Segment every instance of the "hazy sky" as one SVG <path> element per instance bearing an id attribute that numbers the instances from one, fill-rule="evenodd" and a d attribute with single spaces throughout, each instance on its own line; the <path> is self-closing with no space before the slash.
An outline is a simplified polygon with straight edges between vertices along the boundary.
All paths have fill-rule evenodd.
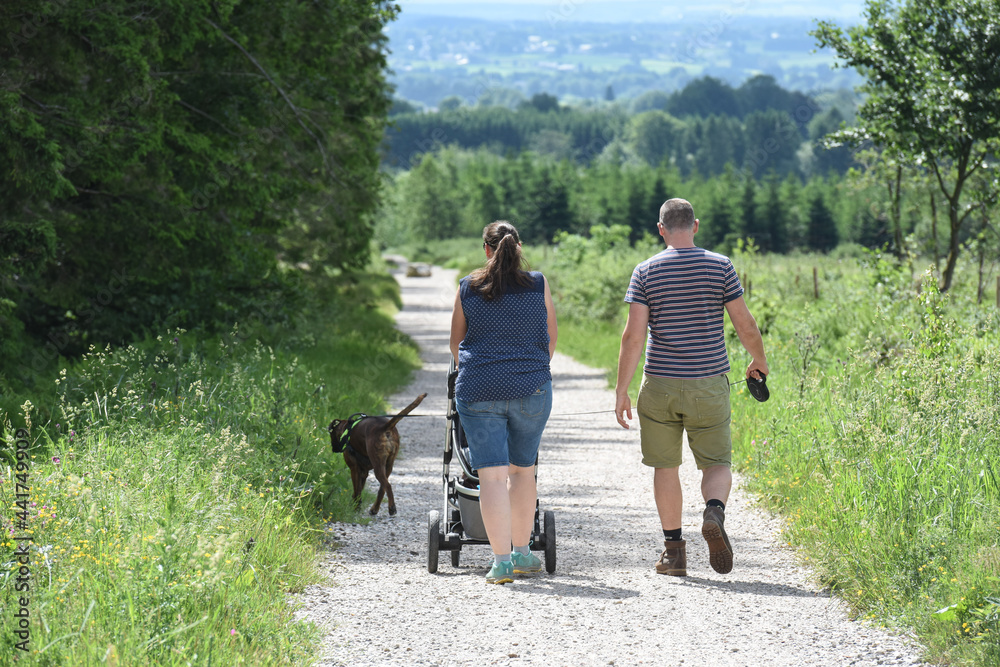
<path id="1" fill-rule="evenodd" d="M 486 0 L 397 0 L 405 15 L 433 15 L 531 20 L 558 17 L 568 20 L 641 22 L 674 19 L 683 14 L 724 14 L 806 18 L 821 17 L 856 22 L 862 18 L 863 2 L 830 2 L 820 4 L 786 0 L 706 0 L 691 2 L 652 2 L 648 0 L 505 0 L 501 2 Z"/>

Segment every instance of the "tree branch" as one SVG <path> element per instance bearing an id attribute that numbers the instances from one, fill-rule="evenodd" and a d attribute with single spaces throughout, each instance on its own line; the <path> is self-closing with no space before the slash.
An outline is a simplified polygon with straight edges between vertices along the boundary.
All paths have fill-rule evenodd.
<path id="1" fill-rule="evenodd" d="M 88 189 L 89 188 L 76 187 L 77 192 L 80 193 L 88 194 L 105 196 L 115 198 L 122 198 L 119 196 L 105 191 Z"/>
<path id="2" fill-rule="evenodd" d="M 205 21 L 219 32 L 224 38 L 235 46 L 261 73 L 267 80 L 279 93 L 293 113 L 298 123 L 307 134 L 314 140 L 321 155 L 325 166 L 330 174 L 339 184 L 344 185 L 333 172 L 331 165 L 338 166 L 329 157 L 321 141 L 312 130 L 307 127 L 300 111 L 285 92 L 274 80 L 258 61 L 237 41 L 229 35 L 218 25 L 206 17 Z"/>
<path id="3" fill-rule="evenodd" d="M 19 94 L 23 97 L 36 105 L 43 110 L 47 112 L 51 110 L 66 111 L 67 107 L 60 105 L 46 104 L 34 98 L 23 91 L 19 91 Z"/>
<path id="4" fill-rule="evenodd" d="M 232 136 L 238 136 L 238 134 L 228 129 L 224 124 L 205 112 L 187 103 L 182 100 L 178 99 L 177 103 L 195 113 L 211 121 L 220 127 L 228 134 Z"/>

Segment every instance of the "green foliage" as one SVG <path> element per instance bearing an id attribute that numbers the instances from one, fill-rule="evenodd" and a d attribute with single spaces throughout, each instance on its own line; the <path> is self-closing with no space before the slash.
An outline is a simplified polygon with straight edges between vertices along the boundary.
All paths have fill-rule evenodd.
<path id="1" fill-rule="evenodd" d="M 563 232 L 554 239 L 556 246 L 542 270 L 551 273 L 549 277 L 554 299 L 558 300 L 560 316 L 580 322 L 593 321 L 617 321 L 626 307 L 623 301 L 625 289 L 635 265 L 635 252 L 628 242 L 630 229 L 625 225 L 592 226 L 589 238 Z"/>
<path id="2" fill-rule="evenodd" d="M 312 279 L 309 288 L 316 297 L 299 326 L 267 332 L 241 326 L 214 338 L 180 330 L 122 348 L 94 349 L 61 372 L 50 390 L 22 407 L 0 412 L 4 440 L 9 442 L 15 425 L 31 433 L 30 508 L 26 522 L 32 532 L 31 649 L 23 663 L 45 665 L 112 663 L 162 665 L 205 664 L 309 664 L 321 638 L 315 627 L 295 619 L 287 596 L 322 580 L 313 561 L 327 519 L 359 520 L 351 500 L 350 476 L 340 456 L 331 456 L 328 421 L 361 410 L 374 414 L 386 412 L 385 395 L 408 382 L 419 361 L 415 345 L 397 331 L 384 308 L 398 302 L 398 288 L 391 276 L 349 273 L 338 280 Z M 10 571 L 0 573 L 0 612 L 9 617 L 17 605 Z M 6 473 L 0 476 L 0 501 L 12 507 L 15 490 L 10 461 L 4 461 Z M 13 560 L 12 522 L 0 527 L 0 561 Z M 0 651 L 13 656 L 13 634 L 5 633 Z"/>
<path id="3" fill-rule="evenodd" d="M 637 154 L 651 166 L 658 166 L 671 156 L 673 147 L 678 143 L 679 137 L 684 128 L 684 123 L 662 111 L 652 110 L 636 114 L 630 119 L 628 129 L 628 140 L 632 145 Z"/>
<path id="4" fill-rule="evenodd" d="M 807 243 L 809 248 L 816 251 L 825 252 L 832 250 L 839 243 L 839 235 L 831 212 L 820 192 L 816 192 L 810 197 L 807 228 Z"/>
<path id="5" fill-rule="evenodd" d="M 756 178 L 769 170 L 801 174 L 798 151 L 807 137 L 807 127 L 820 108 L 809 97 L 780 89 L 770 76 L 755 76 L 736 89 L 709 77 L 695 80 L 669 97 L 669 102 L 638 102 L 630 118 L 618 104 L 594 108 L 561 107 L 556 96 L 540 93 L 517 105 L 517 110 L 494 105 L 442 109 L 438 114 L 397 114 L 387 136 L 385 163 L 393 168 L 412 169 L 419 163 L 420 155 L 448 146 L 473 149 L 484 147 L 501 155 L 531 150 L 588 165 L 607 160 L 619 163 L 635 158 L 653 166 L 673 164 L 686 176 L 696 171 L 706 175 L 719 175 L 729 162 Z"/>
<path id="6" fill-rule="evenodd" d="M 918 165 L 930 172 L 948 204 L 947 210 L 951 235 L 947 263 L 942 274 L 943 289 L 951 286 L 960 249 L 960 231 L 975 207 L 968 206 L 966 188 L 977 171 L 995 167 L 995 158 L 1000 141 L 1000 122 L 995 111 L 1000 104 L 1000 72 L 994 55 L 1000 50 L 996 0 L 946 0 L 893 2 L 870 0 L 866 3 L 867 24 L 845 30 L 823 21 L 814 33 L 822 47 L 832 47 L 846 64 L 857 69 L 868 80 L 862 91 L 867 95 L 858 113 L 857 127 L 834 133 L 833 140 L 861 144 L 871 141 L 891 159 Z M 994 201 L 999 194 L 996 179 L 979 184 L 989 193 L 985 198 Z"/>
<path id="7" fill-rule="evenodd" d="M 556 131 L 568 135 L 574 156 L 583 161 L 588 161 L 600 153 L 607 144 L 622 133 L 625 119 L 621 114 L 612 112 L 558 109 L 558 100 L 550 95 L 536 95 L 532 102 L 522 103 L 516 111 L 500 106 L 463 107 L 453 110 L 443 110 L 436 114 L 401 114 L 393 118 L 393 124 L 386 133 L 386 146 L 385 161 L 389 166 L 407 169 L 417 166 L 421 155 L 447 145 L 455 145 L 467 148 L 490 147 L 499 152 L 519 152 L 528 148 L 536 135 L 545 130 Z"/>
<path id="8" fill-rule="evenodd" d="M 770 368 L 771 399 L 764 405 L 753 400 L 743 385 L 733 390 L 734 462 L 749 488 L 786 519 L 785 537 L 857 615 L 885 625 L 911 627 L 934 661 L 960 664 L 994 664 L 1000 653 L 998 602 L 1000 598 L 1000 552 L 995 538 L 1000 528 L 1000 469 L 994 452 L 1000 444 L 995 426 L 1000 418 L 1000 345 L 995 334 L 1000 321 L 993 305 L 976 305 L 974 284 L 965 283 L 942 295 L 929 271 L 915 282 L 907 263 L 887 253 L 860 251 L 861 259 L 808 256 L 783 257 L 759 254 L 753 246 L 737 243 L 732 256 L 737 271 L 752 288 L 745 298 L 763 330 Z M 567 348 L 613 375 L 625 313 L 620 310 L 615 320 L 566 318 Z M 602 303 L 610 291 L 622 296 L 628 279 L 620 276 L 617 290 L 592 280 L 589 297 L 577 289 L 568 305 L 561 290 L 555 293 L 558 312 L 573 313 L 572 303 Z M 553 285 L 583 282 L 583 273 L 562 259 L 544 267 Z M 740 374 L 749 360 L 727 323 L 727 340 L 734 372 Z M 642 261 L 655 248 L 619 249 L 621 267 Z M 819 300 L 813 294 L 812 267 L 817 269 Z M 601 273 L 615 268 L 600 264 Z"/>
<path id="9" fill-rule="evenodd" d="M 122 342 L 165 327 L 211 325 L 254 316 L 280 321 L 289 315 L 292 286 L 279 268 L 278 250 L 286 262 L 358 268 L 367 261 L 371 221 L 380 186 L 377 149 L 390 102 L 386 94 L 384 25 L 396 15 L 393 4 L 335 1 L 277 5 L 257 0 L 228 0 L 218 3 L 169 1 L 155 11 L 130 0 L 103 3 L 97 12 L 89 3 L 72 0 L 44 3 L 11 0 L 0 7 L 0 59 L 4 64 L 0 158 L 5 170 L 0 183 L 0 303 L 4 303 L 0 333 L 5 340 L 23 330 L 35 349 L 26 361 L 5 356 L 3 365 L 12 383 L 30 384 L 37 373 L 63 356 L 79 355 L 93 343 Z M 6 356 L 17 352 L 18 346 L 4 344 Z"/>
<path id="10" fill-rule="evenodd" d="M 421 156 L 417 168 L 397 175 L 389 188 L 375 231 L 382 248 L 479 235 L 484 225 L 501 218 L 512 221 L 528 243 L 550 243 L 558 231 L 585 236 L 592 227 L 622 225 L 630 228 L 629 241 L 636 242 L 648 233 L 653 234 L 660 206 L 667 198 L 682 197 L 692 201 L 701 224 L 697 243 L 708 248 L 728 252 L 740 238 L 752 237 L 763 251 L 780 252 L 817 247 L 830 249 L 840 241 L 861 240 L 852 198 L 841 196 L 837 179 L 814 178 L 804 186 L 794 175 L 781 182 L 774 172 L 766 172 L 762 182 L 728 164 L 720 177 L 704 180 L 695 173 L 685 179 L 677 169 L 646 165 L 642 160 L 627 165 L 602 161 L 588 167 L 527 153 L 502 158 L 482 149 L 474 152 L 448 148 Z M 871 197 L 869 189 L 860 193 Z M 821 196 L 822 206 L 814 205 Z"/>
<path id="11" fill-rule="evenodd" d="M 688 83 L 683 89 L 673 94 L 667 108 L 668 113 L 678 117 L 691 116 L 707 117 L 713 115 L 720 115 L 740 117 L 742 111 L 737 96 L 731 87 L 723 81 L 707 76 Z"/>
<path id="12" fill-rule="evenodd" d="M 557 97 L 546 93 L 537 93 L 532 96 L 531 99 L 524 103 L 524 106 L 532 108 L 540 112 L 545 113 L 556 111 L 560 109 L 559 101 Z"/>
<path id="13" fill-rule="evenodd" d="M 778 111 L 789 117 L 798 118 L 804 110 L 816 109 L 815 103 L 805 94 L 784 90 L 771 75 L 756 75 L 749 78 L 741 85 L 735 89 L 719 79 L 707 76 L 691 81 L 682 89 L 672 94 L 666 106 L 668 112 L 678 117 L 693 116 L 706 117 L 717 115 L 743 118 L 753 114 L 770 110 Z"/>

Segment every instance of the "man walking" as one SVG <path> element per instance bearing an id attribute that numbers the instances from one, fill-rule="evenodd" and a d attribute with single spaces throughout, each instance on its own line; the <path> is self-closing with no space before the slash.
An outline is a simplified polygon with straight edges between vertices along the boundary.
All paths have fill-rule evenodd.
<path id="1" fill-rule="evenodd" d="M 655 566 L 658 573 L 686 577 L 686 541 L 682 538 L 681 523 L 683 499 L 679 476 L 683 432 L 687 432 L 689 445 L 702 476 L 701 489 L 706 505 L 701 533 L 708 543 L 711 567 L 718 573 L 729 573 L 733 565 L 733 549 L 724 527 L 725 507 L 732 486 L 729 384 L 726 375 L 730 370 L 725 344 L 723 311 L 727 312 L 742 344 L 752 357 L 745 377 L 763 378 L 769 373 L 761 333 L 742 296 L 744 291 L 729 257 L 698 248 L 693 241 L 699 225 L 690 203 L 682 199 L 670 199 L 661 206 L 657 228 L 666 243 L 666 249 L 635 267 L 625 298 L 630 305 L 620 349 L 616 389 L 616 420 L 626 430 L 633 413 L 628 391 L 648 334 L 644 372 L 636 406 L 640 424 L 643 463 L 654 468 L 654 495 L 666 545 Z"/>

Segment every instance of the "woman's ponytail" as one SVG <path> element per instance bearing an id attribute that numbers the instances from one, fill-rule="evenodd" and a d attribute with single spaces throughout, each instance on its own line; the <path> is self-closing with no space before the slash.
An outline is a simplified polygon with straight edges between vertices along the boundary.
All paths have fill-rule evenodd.
<path id="1" fill-rule="evenodd" d="M 531 285 L 531 278 L 526 274 L 527 266 L 523 259 L 518 232 L 510 222 L 501 220 L 487 225 L 483 231 L 484 246 L 490 247 L 492 254 L 485 267 L 474 271 L 471 276 L 471 285 L 487 302 L 503 295 L 511 284 L 526 286 Z"/>

